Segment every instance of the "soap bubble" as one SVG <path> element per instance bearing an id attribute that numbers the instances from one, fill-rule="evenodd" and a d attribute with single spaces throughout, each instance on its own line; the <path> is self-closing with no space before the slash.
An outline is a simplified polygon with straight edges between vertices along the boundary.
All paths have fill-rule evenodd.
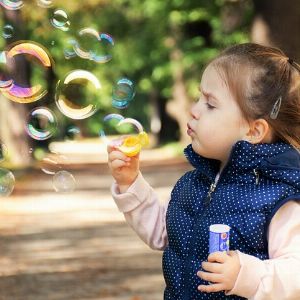
<path id="1" fill-rule="evenodd" d="M 14 33 L 14 29 L 12 25 L 8 24 L 3 27 L 3 30 L 2 34 L 3 38 L 8 39 L 13 37 Z"/>
<path id="2" fill-rule="evenodd" d="M 66 131 L 66 137 L 65 135 L 66 140 L 71 141 L 79 140 L 82 136 L 81 134 L 81 130 L 76 126 L 69 126 Z"/>
<path id="3" fill-rule="evenodd" d="M 4 161 L 7 157 L 8 155 L 8 150 L 6 145 L 0 142 L 0 162 Z"/>
<path id="4" fill-rule="evenodd" d="M 76 186 L 76 182 L 74 177 L 70 172 L 64 170 L 57 172 L 53 177 L 53 187 L 56 192 L 61 193 L 68 193 L 74 191 L 74 190 Z"/>
<path id="5" fill-rule="evenodd" d="M 43 172 L 48 175 L 54 175 L 58 172 L 62 170 L 64 166 L 68 164 L 68 160 L 66 156 L 60 153 L 53 151 L 51 151 L 51 153 L 46 154 L 41 160 L 39 164 L 40 167 Z"/>
<path id="6" fill-rule="evenodd" d="M 54 159 L 49 157 L 44 157 L 41 162 L 41 169 L 45 174 L 49 175 L 53 175 L 61 169 L 61 167 L 58 162 Z"/>
<path id="7" fill-rule="evenodd" d="M 38 73 L 36 77 L 39 82 L 33 86 L 25 87 L 14 81 L 11 74 L 7 75 L 8 74 L 2 72 L 1 78 L 0 85 L 2 94 L 7 98 L 15 102 L 22 103 L 31 103 L 36 101 L 44 97 L 47 93 L 46 85 L 46 81 L 42 82 L 41 79 L 42 76 Z M 41 64 L 42 62 L 43 67 L 50 68 L 52 67 L 52 62 L 50 57 L 46 50 L 40 45 L 36 43 L 29 41 L 21 41 L 13 44 L 9 46 L 9 50 L 5 52 L 2 52 L 0 60 L 1 66 L 6 66 L 6 69 L 8 69 L 7 62 L 12 62 L 15 64 L 17 64 L 16 56 L 23 54 L 30 56 L 31 59 L 36 58 Z M 35 69 L 36 72 L 39 72 L 39 69 Z"/>
<path id="8" fill-rule="evenodd" d="M 84 119 L 89 117 L 96 112 L 98 108 L 98 104 L 99 92 L 101 88 L 100 82 L 95 75 L 87 71 L 83 70 L 76 70 L 71 72 L 65 77 L 63 81 L 59 81 L 56 87 L 56 91 L 55 98 L 56 104 L 60 111 L 66 116 L 72 119 Z"/>
<path id="9" fill-rule="evenodd" d="M 5 8 L 9 10 L 16 10 L 21 9 L 23 5 L 23 1 L 15 0 L 2 0 L 0 1 L 0 5 L 1 5 Z"/>
<path id="10" fill-rule="evenodd" d="M 53 5 L 53 1 L 47 0 L 37 0 L 38 7 L 39 6 L 44 8 L 48 8 L 52 6 Z"/>
<path id="11" fill-rule="evenodd" d="M 5 51 L 1 51 L 0 54 L 0 90 L 1 92 L 7 90 L 12 86 L 13 82 L 13 81 L 10 74 L 7 63 L 7 54 Z"/>
<path id="12" fill-rule="evenodd" d="M 0 168 L 0 196 L 5 197 L 9 196 L 12 192 L 14 188 L 15 182 L 15 178 L 12 172 L 6 169 L 2 168 Z"/>
<path id="13" fill-rule="evenodd" d="M 60 9 L 56 9 L 53 13 L 53 14 L 50 20 L 51 23 L 54 27 L 63 31 L 68 31 L 70 26 L 70 21 L 68 20 L 68 16 L 66 12 L 64 10 Z"/>
<path id="14" fill-rule="evenodd" d="M 103 120 L 104 121 L 103 128 L 100 132 L 100 135 L 105 144 L 113 146 L 122 151 L 125 155 L 129 156 L 133 156 L 139 153 L 142 147 L 148 145 L 149 139 L 147 133 L 143 131 L 143 126 L 137 120 L 130 118 L 125 118 L 121 115 L 117 114 L 110 114 L 105 116 Z"/>
<path id="15" fill-rule="evenodd" d="M 134 85 L 132 81 L 126 78 L 121 78 L 123 79 L 118 80 L 112 91 L 112 106 L 119 109 L 123 109 L 128 107 L 131 100 L 134 98 L 135 94 Z"/>
<path id="16" fill-rule="evenodd" d="M 45 107 L 39 107 L 34 109 L 29 113 L 27 120 L 26 129 L 26 130 L 29 135 L 34 139 L 39 140 L 45 140 L 49 138 L 56 132 L 57 126 L 57 121 L 55 116 L 53 112 L 49 109 Z"/>
<path id="17" fill-rule="evenodd" d="M 104 123 L 101 125 L 103 126 L 99 133 L 99 134 L 103 141 L 107 145 L 112 143 L 118 145 L 120 144 L 119 140 L 117 139 L 117 135 L 121 134 L 120 133 L 117 129 L 118 129 L 117 125 L 118 125 L 120 121 L 124 119 L 123 115 L 111 113 L 113 114 L 111 114 L 106 115 L 103 119 Z M 111 135 L 111 138 L 107 137 Z"/>
<path id="18" fill-rule="evenodd" d="M 74 50 L 74 45 L 78 42 L 74 39 L 71 39 L 67 40 L 67 46 L 65 46 L 64 51 L 64 55 L 66 59 L 69 59 L 77 56 L 76 52 Z"/>
<path id="19" fill-rule="evenodd" d="M 99 33 L 95 30 L 91 28 L 84 28 L 79 31 L 78 36 L 78 40 L 73 39 L 72 41 L 73 49 L 78 56 L 84 59 L 94 60 L 96 63 L 105 63 L 111 60 L 112 56 L 111 52 L 114 45 L 114 40 L 109 34 L 105 33 Z"/>

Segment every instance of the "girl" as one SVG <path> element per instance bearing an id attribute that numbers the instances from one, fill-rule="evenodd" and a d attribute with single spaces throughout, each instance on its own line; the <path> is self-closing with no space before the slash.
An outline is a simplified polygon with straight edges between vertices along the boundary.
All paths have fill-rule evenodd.
<path id="1" fill-rule="evenodd" d="M 279 49 L 248 43 L 228 48 L 210 63 L 204 71 L 199 89 L 201 93 L 198 101 L 191 110 L 191 118 L 187 125 L 187 133 L 191 139 L 191 144 L 185 150 L 185 155 L 195 169 L 185 174 L 176 184 L 167 205 L 160 204 L 154 192 L 139 171 L 139 156 L 129 158 L 113 147 L 108 147 L 110 168 L 115 181 L 112 187 L 112 194 L 119 209 L 136 232 L 151 248 L 164 250 L 163 259 L 163 270 L 166 283 L 164 299 L 177 300 L 220 299 L 273 299 L 277 300 L 300 299 L 300 153 L 300 66 L 288 58 Z M 209 225 L 218 223 L 230 225 L 230 253 L 218 252 L 208 255 Z"/>

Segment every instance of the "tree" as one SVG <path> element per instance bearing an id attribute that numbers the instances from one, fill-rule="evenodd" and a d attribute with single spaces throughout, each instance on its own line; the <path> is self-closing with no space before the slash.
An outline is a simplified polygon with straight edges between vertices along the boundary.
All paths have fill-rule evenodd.
<path id="1" fill-rule="evenodd" d="M 26 118 L 27 110 L 25 106 L 19 104 L 6 99 L 1 93 L 0 98 L 0 135 L 1 141 L 7 148 L 9 156 L 9 161 L 12 165 L 25 167 L 29 165 L 31 160 L 29 140 L 24 132 L 24 130 L 26 123 Z M 19 11 L 11 11 L 3 9 L 3 14 L 4 24 L 12 24 L 14 28 L 14 38 L 18 37 L 19 39 L 23 34 L 23 22 Z M 18 70 L 16 70 L 16 64 L 11 65 L 11 73 L 14 74 L 14 78 L 20 83 L 28 83 L 28 77 L 29 70 L 25 60 L 19 60 L 18 66 Z"/>
<path id="2" fill-rule="evenodd" d="M 287 55 L 293 59 L 300 61 L 300 40 L 298 37 L 300 25 L 300 2 L 297 0 L 284 1 L 280 0 L 254 0 L 254 7 L 255 15 L 252 27 L 251 37 L 252 41 L 263 44 L 276 46 L 284 50 Z"/>

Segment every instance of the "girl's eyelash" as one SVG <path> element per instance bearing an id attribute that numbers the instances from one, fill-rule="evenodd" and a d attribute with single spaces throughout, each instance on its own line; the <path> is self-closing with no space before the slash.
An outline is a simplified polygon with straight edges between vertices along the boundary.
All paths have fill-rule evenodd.
<path id="1" fill-rule="evenodd" d="M 215 108 L 215 107 L 211 105 L 207 102 L 205 103 L 208 109 L 211 110 Z"/>

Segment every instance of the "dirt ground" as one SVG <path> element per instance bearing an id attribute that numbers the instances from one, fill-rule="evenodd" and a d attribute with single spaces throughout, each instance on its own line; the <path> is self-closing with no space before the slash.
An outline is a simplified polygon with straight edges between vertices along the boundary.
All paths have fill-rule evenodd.
<path id="1" fill-rule="evenodd" d="M 71 171 L 76 179 L 76 190 L 69 194 L 58 194 L 53 190 L 51 176 L 37 170 L 18 177 L 14 192 L 9 198 L 0 198 L 0 300 L 101 300 L 163 300 L 164 283 L 161 268 L 161 252 L 149 249 L 135 234 L 125 222 L 123 216 L 117 209 L 110 195 L 109 189 L 112 179 L 105 165 L 90 165 Z M 188 168 L 187 164 L 178 161 L 158 167 L 153 163 L 143 168 L 145 178 L 154 186 L 161 199 L 167 199 L 173 184 Z"/>

